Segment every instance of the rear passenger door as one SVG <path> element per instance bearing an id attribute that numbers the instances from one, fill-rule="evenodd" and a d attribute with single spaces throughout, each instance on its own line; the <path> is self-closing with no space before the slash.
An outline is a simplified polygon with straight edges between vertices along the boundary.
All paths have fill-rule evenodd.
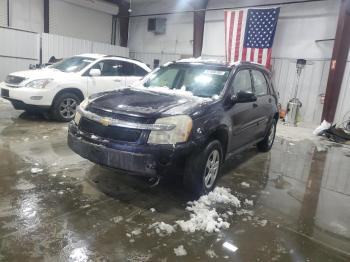
<path id="1" fill-rule="evenodd" d="M 272 108 L 273 106 L 272 101 L 273 103 L 272 97 L 269 90 L 268 83 L 262 71 L 253 69 L 251 72 L 254 90 L 254 92 L 257 98 L 256 104 L 258 105 L 257 110 L 257 129 L 256 138 L 259 139 L 264 137 L 267 130 L 267 125 L 271 116 Z"/>
<path id="2" fill-rule="evenodd" d="M 233 107 L 229 109 L 229 113 L 231 118 L 232 128 L 232 137 L 230 145 L 230 152 L 235 151 L 248 144 L 254 141 L 256 136 L 256 128 L 257 114 L 256 110 L 255 110 L 257 106 L 256 102 L 249 102 L 245 103 L 236 103 Z M 236 94 L 240 91 L 248 91 L 253 92 L 251 78 L 249 69 L 242 69 L 236 73 L 231 83 L 230 90 L 230 95 Z"/>
<path id="3" fill-rule="evenodd" d="M 102 60 L 93 65 L 90 69 L 98 69 L 102 72 L 100 76 L 90 76 L 89 74 L 90 68 L 85 74 L 87 77 L 87 81 L 88 91 L 89 95 L 96 93 L 113 90 L 125 87 L 125 78 L 122 73 L 123 68 L 123 64 L 119 60 L 107 59 L 106 60 Z"/>

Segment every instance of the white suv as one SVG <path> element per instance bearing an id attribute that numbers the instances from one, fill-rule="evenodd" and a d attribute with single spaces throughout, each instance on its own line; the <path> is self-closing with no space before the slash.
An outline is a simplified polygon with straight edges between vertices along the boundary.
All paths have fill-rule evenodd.
<path id="1" fill-rule="evenodd" d="M 30 111 L 48 111 L 53 118 L 60 121 L 69 121 L 74 118 L 77 105 L 85 98 L 93 94 L 117 89 L 127 87 L 147 74 L 152 70 L 145 64 L 135 60 L 121 57 L 96 54 L 82 54 L 65 59 L 57 63 L 43 69 L 23 71 L 9 74 L 4 82 L 0 83 L 1 92 L 1 96 L 11 102 L 15 109 Z"/>

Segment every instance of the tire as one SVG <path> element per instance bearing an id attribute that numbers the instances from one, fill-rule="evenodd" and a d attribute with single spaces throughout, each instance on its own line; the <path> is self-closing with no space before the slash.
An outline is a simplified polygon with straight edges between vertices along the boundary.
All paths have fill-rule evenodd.
<path id="1" fill-rule="evenodd" d="M 76 109 L 79 104 L 80 104 L 81 100 L 76 94 L 70 92 L 66 92 L 66 93 L 59 94 L 55 99 L 52 106 L 51 110 L 51 114 L 54 119 L 63 122 L 68 122 L 72 120 L 74 118 Z"/>
<path id="2" fill-rule="evenodd" d="M 197 197 L 198 197 L 211 191 L 216 185 L 218 178 L 220 174 L 221 168 L 223 161 L 223 153 L 221 144 L 218 140 L 214 140 L 209 142 L 201 152 L 196 152 L 191 155 L 186 162 L 185 171 L 183 182 L 186 189 Z M 212 177 L 209 173 L 208 167 L 210 159 L 216 163 L 216 165 L 212 167 L 211 171 Z M 210 177 L 209 179 L 208 174 Z"/>
<path id="3" fill-rule="evenodd" d="M 263 140 L 257 144 L 257 147 L 259 151 L 264 152 L 269 152 L 272 147 L 274 142 L 276 130 L 276 121 L 277 120 L 273 119 L 271 124 L 269 128 L 269 130 Z"/>

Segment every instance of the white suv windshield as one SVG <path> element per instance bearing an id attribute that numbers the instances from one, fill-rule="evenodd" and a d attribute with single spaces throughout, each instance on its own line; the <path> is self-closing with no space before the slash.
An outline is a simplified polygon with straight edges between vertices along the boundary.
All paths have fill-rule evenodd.
<path id="1" fill-rule="evenodd" d="M 57 69 L 64 72 L 77 72 L 81 70 L 91 63 L 97 59 L 86 57 L 75 56 L 77 57 L 73 57 L 65 59 L 61 61 L 50 66 L 50 68 L 52 68 Z"/>

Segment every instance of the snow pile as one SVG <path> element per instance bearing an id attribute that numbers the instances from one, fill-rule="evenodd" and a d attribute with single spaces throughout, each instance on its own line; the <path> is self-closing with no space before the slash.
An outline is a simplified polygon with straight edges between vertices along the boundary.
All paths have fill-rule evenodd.
<path id="1" fill-rule="evenodd" d="M 149 229 L 153 229 L 154 228 L 157 234 L 161 236 L 169 235 L 175 232 L 176 231 L 174 226 L 171 225 L 163 222 L 156 222 L 149 226 Z"/>
<path id="2" fill-rule="evenodd" d="M 246 204 L 248 207 L 248 205 L 253 206 L 253 200 L 251 200 L 245 199 L 244 204 Z"/>
<path id="3" fill-rule="evenodd" d="M 185 256 L 187 255 L 187 251 L 185 249 L 183 245 L 181 245 L 176 248 L 174 248 L 174 252 L 176 255 L 177 256 Z"/>
<path id="4" fill-rule="evenodd" d="M 34 174 L 40 173 L 44 170 L 43 169 L 35 167 L 33 168 L 31 168 L 31 173 Z"/>
<path id="5" fill-rule="evenodd" d="M 211 258 L 217 258 L 218 257 L 214 250 L 210 249 L 206 251 L 206 255 Z"/>
<path id="6" fill-rule="evenodd" d="M 250 186 L 250 184 L 246 182 L 241 182 L 241 186 L 245 188 L 249 188 Z"/>
<path id="7" fill-rule="evenodd" d="M 179 220 L 175 223 L 180 226 L 181 230 L 185 232 L 205 231 L 210 233 L 213 232 L 218 232 L 222 228 L 229 228 L 230 224 L 224 220 L 225 216 L 223 214 L 219 214 L 213 206 L 217 204 L 229 204 L 239 208 L 241 202 L 234 196 L 230 192 L 230 190 L 222 187 L 217 187 L 211 192 L 207 195 L 200 197 L 197 201 L 189 202 L 186 210 L 191 211 L 190 219 L 185 221 L 186 220 Z"/>

